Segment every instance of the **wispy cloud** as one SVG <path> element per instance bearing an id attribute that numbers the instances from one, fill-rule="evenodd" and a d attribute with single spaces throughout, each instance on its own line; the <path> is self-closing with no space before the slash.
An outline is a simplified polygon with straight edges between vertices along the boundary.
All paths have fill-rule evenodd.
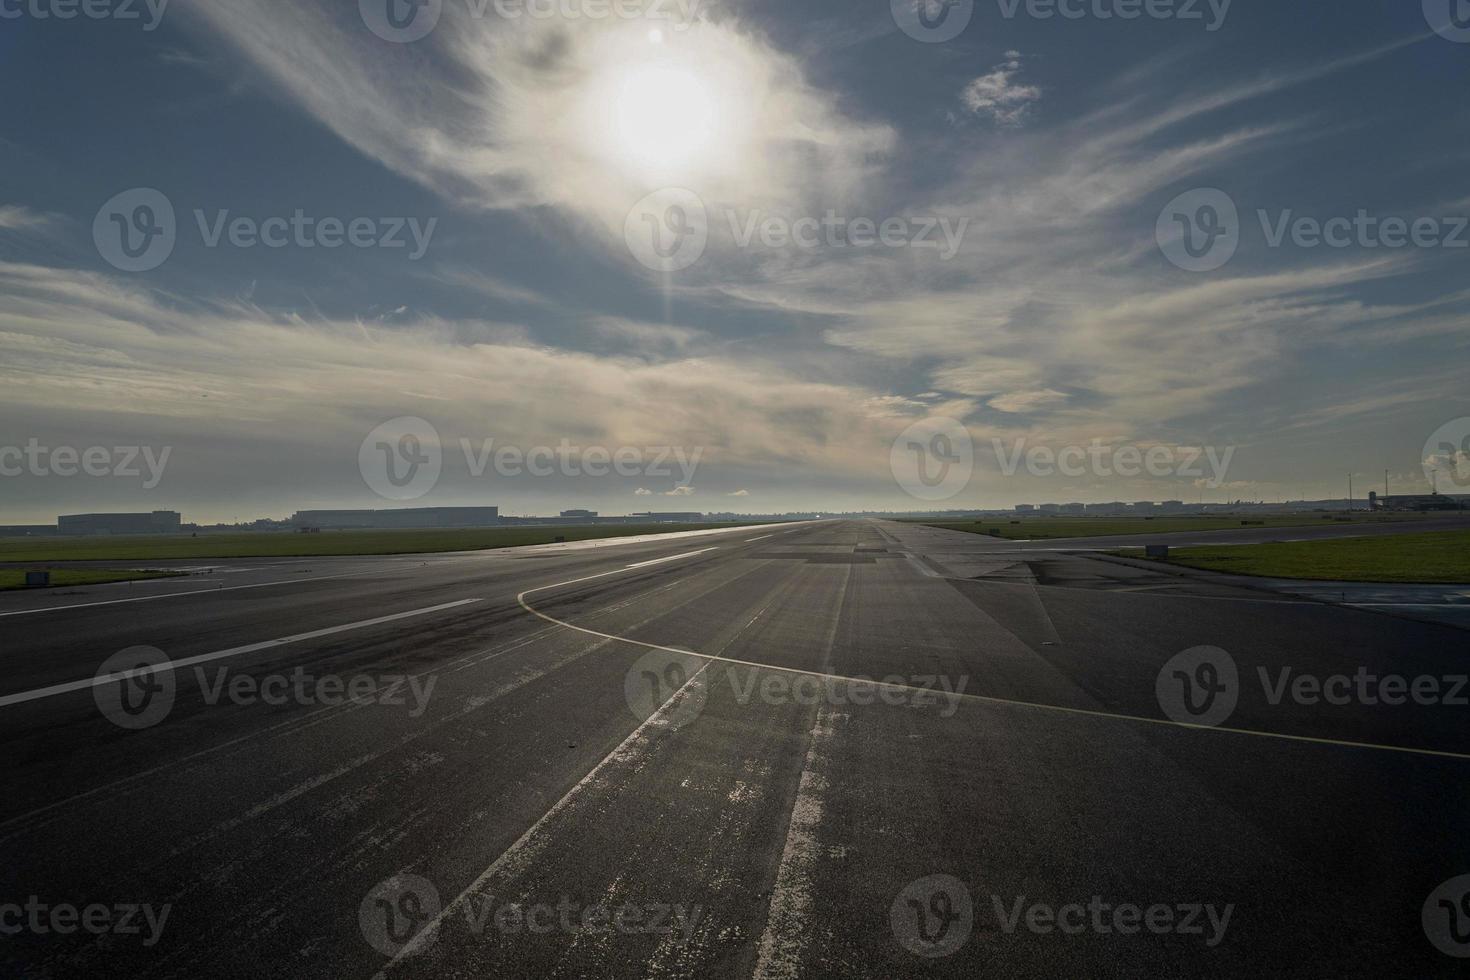
<path id="1" fill-rule="evenodd" d="M 1042 98 L 1041 87 L 1016 81 L 1022 69 L 1020 52 L 1010 51 L 1005 54 L 1008 60 L 995 66 L 986 74 L 973 79 L 961 93 L 961 101 L 971 113 L 986 116 L 1000 126 L 1019 126 L 1023 124 L 1033 105 Z"/>

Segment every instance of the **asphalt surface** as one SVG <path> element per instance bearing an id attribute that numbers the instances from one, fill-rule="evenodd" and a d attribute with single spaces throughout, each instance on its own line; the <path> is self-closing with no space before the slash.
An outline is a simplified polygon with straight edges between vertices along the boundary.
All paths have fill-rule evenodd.
<path id="1" fill-rule="evenodd" d="M 1463 630 L 1055 552 L 1031 554 L 972 534 L 876 521 L 834 521 L 624 543 L 424 557 L 226 563 L 205 578 L 0 597 L 0 701 L 5 793 L 0 801 L 0 973 L 12 977 L 493 977 L 1462 976 L 1470 959 L 1470 883 L 1442 885 L 1470 870 L 1470 710 L 1455 679 L 1470 671 Z M 1438 694 L 1396 705 L 1359 694 L 1313 703 L 1310 681 L 1361 673 L 1434 680 Z M 174 669 L 127 673 L 163 657 Z"/>

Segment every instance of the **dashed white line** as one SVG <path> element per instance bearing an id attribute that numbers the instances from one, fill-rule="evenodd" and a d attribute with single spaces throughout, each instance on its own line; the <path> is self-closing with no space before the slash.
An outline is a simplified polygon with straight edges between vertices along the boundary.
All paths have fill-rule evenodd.
<path id="1" fill-rule="evenodd" d="M 711 547 L 698 550 L 646 561 L 626 565 L 623 570 L 639 568 L 691 557 L 708 552 L 708 551 L 717 550 L 717 546 L 711 546 Z"/>

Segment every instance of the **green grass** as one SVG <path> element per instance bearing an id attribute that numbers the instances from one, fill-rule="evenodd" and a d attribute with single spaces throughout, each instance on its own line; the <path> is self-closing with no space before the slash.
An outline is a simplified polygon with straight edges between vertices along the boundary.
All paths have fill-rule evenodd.
<path id="1" fill-rule="evenodd" d="M 53 570 L 50 577 L 52 587 L 78 586 L 179 576 L 185 573 L 150 570 L 119 570 L 109 569 L 87 570 Z M 25 588 L 25 569 L 0 569 L 0 591 Z"/>
<path id="2" fill-rule="evenodd" d="M 1388 513 L 1357 512 L 1352 514 L 1263 515 L 1258 517 L 1223 516 L 1162 516 L 1151 519 L 1140 517 L 1084 517 L 994 518 L 960 521 L 916 521 L 930 526 L 981 534 L 999 533 L 995 536 L 1010 540 L 1041 540 L 1066 538 L 1240 529 L 1244 526 L 1287 527 L 1317 526 L 1329 523 L 1402 523 L 1446 516 L 1442 514 Z"/>
<path id="3" fill-rule="evenodd" d="M 284 532 L 155 535 L 35 538 L 0 538 L 0 561 L 154 560 L 259 557 L 302 557 L 406 554 L 489 549 L 551 543 L 559 536 L 571 541 L 738 526 L 733 524 L 666 524 L 520 527 L 426 530 L 344 530 L 307 534 Z"/>
<path id="4" fill-rule="evenodd" d="M 1171 549 L 1168 563 L 1206 570 L 1264 577 L 1362 582 L 1446 584 L 1470 583 L 1470 529 L 1412 534 L 1401 534 L 1309 541 Z M 1135 557 L 1140 553 L 1132 549 L 1119 553 Z"/>

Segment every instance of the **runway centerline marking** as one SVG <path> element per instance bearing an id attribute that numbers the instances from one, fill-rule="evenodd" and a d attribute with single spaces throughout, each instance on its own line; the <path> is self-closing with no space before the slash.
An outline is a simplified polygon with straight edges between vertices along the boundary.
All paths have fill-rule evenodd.
<path id="1" fill-rule="evenodd" d="M 626 565 L 616 571 L 639 568 L 691 557 L 717 549 L 718 545 L 703 549 Z"/>
<path id="2" fill-rule="evenodd" d="M 706 662 L 695 672 L 621 742 L 589 771 L 473 881 L 411 938 L 387 964 L 375 975 L 375 979 L 384 977 L 403 960 L 413 955 L 436 938 L 437 930 L 448 917 L 461 908 L 475 894 L 485 887 L 506 864 L 520 853 L 551 820 L 568 806 L 572 799 L 595 780 L 602 770 L 623 755 L 631 745 L 635 744 L 649 727 L 663 724 L 662 718 L 668 708 L 699 680 L 711 663 Z"/>
<path id="3" fill-rule="evenodd" d="M 479 597 L 460 600 L 284 637 L 133 669 L 50 686 L 29 691 L 0 696 L 0 707 L 43 699 L 134 677 L 172 672 L 177 669 L 358 629 L 419 616 L 484 601 Z"/>
<path id="4" fill-rule="evenodd" d="M 1208 726 L 1176 722 L 1167 719 L 1090 709 L 1078 708 L 960 692 L 940 692 L 911 685 L 841 675 L 702 653 L 686 649 L 645 642 L 576 625 L 541 612 L 526 601 L 527 595 L 603 577 L 621 570 L 524 590 L 517 597 L 517 602 L 523 609 L 539 618 L 575 631 L 651 649 L 697 657 L 710 662 L 714 661 L 828 680 L 974 702 L 1182 729 L 1349 748 L 1356 748 L 1470 761 L 1470 754 L 1450 751 L 1300 735 L 1224 726 Z"/>

